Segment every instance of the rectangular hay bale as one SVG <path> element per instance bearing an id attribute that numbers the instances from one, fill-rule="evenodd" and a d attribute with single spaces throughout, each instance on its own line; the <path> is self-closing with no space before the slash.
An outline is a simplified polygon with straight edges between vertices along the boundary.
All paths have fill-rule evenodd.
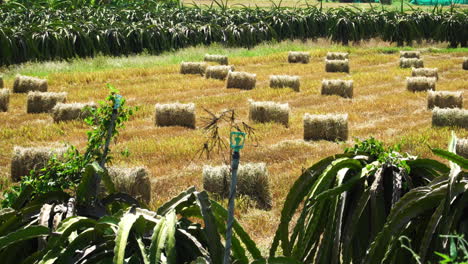
<path id="1" fill-rule="evenodd" d="M 271 75 L 270 78 L 269 86 L 272 88 L 292 88 L 293 90 L 298 92 L 300 89 L 300 77 L 298 76 L 284 75 Z"/>
<path id="2" fill-rule="evenodd" d="M 269 178 L 267 168 L 265 163 L 241 163 L 238 170 L 237 194 L 245 195 L 257 202 L 257 206 L 262 209 L 270 210 L 272 206 L 272 200 L 269 185 Z M 226 165 L 218 166 L 213 166 L 205 165 L 203 168 L 203 188 L 209 192 L 218 194 L 224 197 L 228 197 L 231 177 L 230 167 Z"/>
<path id="3" fill-rule="evenodd" d="M 13 89 L 13 93 L 26 93 L 32 91 L 37 91 L 46 92 L 48 88 L 48 85 L 47 80 L 33 77 L 18 75 L 17 75 L 14 81 Z"/>
<path id="4" fill-rule="evenodd" d="M 400 58 L 415 58 L 419 59 L 420 57 L 420 53 L 421 55 L 420 51 L 400 51 Z"/>
<path id="5" fill-rule="evenodd" d="M 309 63 L 310 59 L 310 53 L 308 52 L 300 52 L 290 51 L 288 54 L 288 62 L 291 63 L 301 63 L 305 64 Z"/>
<path id="6" fill-rule="evenodd" d="M 428 94 L 427 98 L 428 104 L 428 109 L 433 109 L 434 107 L 445 108 L 463 108 L 463 92 L 435 91 L 429 91 Z"/>
<path id="7" fill-rule="evenodd" d="M 96 108 L 96 104 L 92 102 L 87 103 L 58 103 L 53 107 L 51 112 L 54 122 L 68 121 L 77 120 L 82 120 L 89 116 L 89 108 Z"/>
<path id="8" fill-rule="evenodd" d="M 321 94 L 324 95 L 337 95 L 346 98 L 352 98 L 353 96 L 353 80 L 342 80 L 336 79 L 338 80 L 324 80 L 322 81 Z"/>
<path id="9" fill-rule="evenodd" d="M 436 78 L 432 77 L 407 77 L 407 90 L 414 92 L 422 91 L 435 90 L 436 88 Z"/>
<path id="10" fill-rule="evenodd" d="M 432 77 L 436 78 L 437 81 L 438 79 L 438 68 L 412 68 L 412 76 L 415 77 Z"/>
<path id="11" fill-rule="evenodd" d="M 262 123 L 274 122 L 282 124 L 287 127 L 289 123 L 289 115 L 290 110 L 288 102 L 284 104 L 268 101 L 258 102 L 252 101 L 254 100 L 249 100 L 249 119 L 255 122 Z"/>
<path id="12" fill-rule="evenodd" d="M 464 58 L 464 60 L 462 64 L 462 69 L 467 70 L 468 70 L 468 57 Z"/>
<path id="13" fill-rule="evenodd" d="M 228 65 L 228 57 L 224 55 L 217 55 L 205 54 L 204 61 L 209 62 L 214 62 L 218 63 L 222 65 Z"/>
<path id="14" fill-rule="evenodd" d="M 29 175 L 31 170 L 35 170 L 36 171 L 45 168 L 52 157 L 55 156 L 59 159 L 67 150 L 67 148 L 33 147 L 25 147 L 15 146 L 13 150 L 13 154 L 11 162 L 11 179 L 14 181 L 18 181 L 24 176 Z"/>
<path id="15" fill-rule="evenodd" d="M 181 63 L 180 72 L 182 74 L 195 74 L 204 75 L 205 71 L 207 67 L 207 63 L 203 62 L 183 62 Z"/>
<path id="16" fill-rule="evenodd" d="M 326 59 L 329 60 L 343 60 L 348 59 L 349 55 L 349 53 L 345 52 L 327 52 Z"/>
<path id="17" fill-rule="evenodd" d="M 135 167 L 129 168 L 110 166 L 108 170 L 109 175 L 114 185 L 116 192 L 125 193 L 140 201 L 142 201 L 147 204 L 151 201 L 151 183 L 148 170 L 144 167 Z"/>
<path id="18" fill-rule="evenodd" d="M 176 102 L 178 103 L 164 104 L 155 104 L 155 126 L 181 126 L 191 128 L 196 128 L 196 123 L 195 104 L 193 103 L 183 104 Z"/>
<path id="19" fill-rule="evenodd" d="M 335 140 L 346 141 L 348 138 L 348 114 L 333 114 L 317 115 L 313 115 L 306 113 L 304 116 L 304 140 L 320 140 L 337 141 Z"/>
<path id="20" fill-rule="evenodd" d="M 350 69 L 349 64 L 349 60 L 345 59 L 347 60 L 325 60 L 325 71 L 328 72 L 344 72 L 349 73 Z"/>
<path id="21" fill-rule="evenodd" d="M 38 92 L 34 91 L 28 93 L 27 100 L 27 113 L 44 113 L 51 112 L 54 107 L 57 103 L 65 103 L 67 95 L 67 92 L 54 93 L 56 92 Z"/>
<path id="22" fill-rule="evenodd" d="M 208 80 L 210 78 L 214 79 L 225 80 L 229 72 L 229 71 L 233 71 L 235 70 L 234 66 L 221 65 L 217 65 L 215 66 L 209 66 L 207 67 L 205 72 L 205 76 Z"/>
<path id="23" fill-rule="evenodd" d="M 226 84 L 227 88 L 235 88 L 247 90 L 251 90 L 251 89 L 255 88 L 256 82 L 256 74 L 253 74 L 245 72 L 234 72 L 230 71 L 228 74 Z"/>
<path id="24" fill-rule="evenodd" d="M 459 127 L 467 129 L 468 127 L 468 110 L 456 108 L 441 108 L 435 107 L 432 111 L 432 126 L 443 127 L 447 126 L 452 127 Z"/>
<path id="25" fill-rule="evenodd" d="M 457 139 L 456 148 L 456 154 L 457 154 L 467 159 L 468 159 L 468 138 L 460 138 L 462 139 Z"/>
<path id="26" fill-rule="evenodd" d="M 0 112 L 7 112 L 9 108 L 9 100 L 10 96 L 9 91 L 8 89 L 0 89 Z"/>
<path id="27" fill-rule="evenodd" d="M 423 60 L 422 59 L 414 58 L 400 58 L 400 68 L 423 68 L 424 66 Z"/>
<path id="28" fill-rule="evenodd" d="M 0 89 L 4 88 L 4 84 L 3 77 L 4 76 L 0 75 Z"/>

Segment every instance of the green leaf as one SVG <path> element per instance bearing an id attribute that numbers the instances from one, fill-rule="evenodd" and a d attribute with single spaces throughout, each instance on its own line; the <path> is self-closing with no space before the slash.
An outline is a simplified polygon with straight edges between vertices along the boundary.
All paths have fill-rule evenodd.
<path id="1" fill-rule="evenodd" d="M 154 228 L 151 240 L 152 241 L 150 246 L 149 253 L 150 251 L 150 256 L 149 260 L 151 264 L 156 264 L 160 263 L 161 259 L 161 255 L 165 245 L 166 237 L 167 233 L 166 232 L 166 218 L 164 217 L 159 221 Z"/>
<path id="2" fill-rule="evenodd" d="M 175 213 L 174 211 L 170 213 L 169 213 L 166 218 L 167 218 L 166 227 L 167 227 L 166 232 L 167 232 L 166 249 L 167 259 L 168 263 L 176 263 L 177 256 L 176 253 L 176 247 L 175 249 L 176 243 L 175 234 L 177 222 L 177 218 Z"/>
<path id="3" fill-rule="evenodd" d="M 446 150 L 435 148 L 431 148 L 432 152 L 436 155 L 446 159 L 460 166 L 462 169 L 467 170 L 468 168 L 468 159 L 463 158 L 463 157 L 456 154 L 448 151 Z"/>
<path id="4" fill-rule="evenodd" d="M 94 192 L 97 190 L 96 182 L 97 183 L 96 179 L 96 175 L 101 178 L 105 171 L 101 168 L 97 162 L 92 162 L 94 163 L 88 164 L 85 168 L 85 172 L 83 173 L 81 181 L 77 188 L 76 194 L 77 200 L 77 205 L 85 206 L 91 204 L 97 197 L 97 193 Z"/>
<path id="5" fill-rule="evenodd" d="M 273 258 L 264 259 L 259 259 L 252 262 L 250 263 L 253 264 L 301 264 L 302 262 L 296 260 L 296 259 L 288 257 L 275 257 Z"/>
<path id="6" fill-rule="evenodd" d="M 117 264 L 122 264 L 124 263 L 125 251 L 126 250 L 128 237 L 133 226 L 138 217 L 138 215 L 129 212 L 124 215 L 121 219 L 119 223 L 119 227 L 116 238 L 115 237 L 114 259 L 114 263 Z"/>
<path id="7" fill-rule="evenodd" d="M 29 227 L 12 232 L 5 236 L 0 237 L 0 250 L 3 250 L 16 243 L 38 237 L 48 235 L 50 231 L 47 227 L 41 226 L 29 226 Z"/>

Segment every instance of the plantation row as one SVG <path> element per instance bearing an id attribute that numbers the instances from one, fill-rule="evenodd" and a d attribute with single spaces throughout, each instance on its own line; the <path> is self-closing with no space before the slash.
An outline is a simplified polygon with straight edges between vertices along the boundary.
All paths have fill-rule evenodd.
<path id="1" fill-rule="evenodd" d="M 10 1 L 0 6 L 0 65 L 7 65 L 35 60 L 66 59 L 76 57 L 94 56 L 100 53 L 107 55 L 126 55 L 146 51 L 153 54 L 195 45 L 218 42 L 231 46 L 251 47 L 265 41 L 279 41 L 287 39 L 303 39 L 330 38 L 336 42 L 347 44 L 351 41 L 357 41 L 378 38 L 401 45 L 424 40 L 440 42 L 449 42 L 452 47 L 460 45 L 466 47 L 468 38 L 468 11 L 443 11 L 402 13 L 375 9 L 363 10 L 341 8 L 322 11 L 316 7 L 302 8 L 241 9 L 173 7 L 161 4 L 142 6 L 134 3 L 124 7 L 108 5 L 97 7 L 75 7 L 67 5 L 61 5 L 57 7 L 34 5 L 26 7 L 18 3 Z"/>

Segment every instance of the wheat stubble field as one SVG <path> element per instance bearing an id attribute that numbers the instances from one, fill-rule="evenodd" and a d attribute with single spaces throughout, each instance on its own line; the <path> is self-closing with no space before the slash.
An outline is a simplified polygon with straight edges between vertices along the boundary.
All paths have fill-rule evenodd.
<path id="1" fill-rule="evenodd" d="M 218 165 L 224 160 L 220 155 L 214 156 L 209 160 L 196 156 L 205 139 L 202 117 L 208 117 L 202 107 L 214 112 L 230 108 L 235 109 L 238 119 L 248 121 L 248 99 L 289 103 L 291 110 L 289 128 L 276 124 L 250 124 L 255 128 L 258 142 L 248 141 L 241 153 L 241 162 L 265 162 L 268 166 L 273 203 L 272 211 L 262 211 L 244 201 L 240 201 L 237 216 L 249 234 L 263 248 L 268 247 L 279 220 L 279 216 L 283 201 L 291 186 L 302 170 L 322 158 L 342 151 L 344 147 L 351 145 L 354 137 L 363 139 L 372 136 L 389 144 L 401 143 L 402 151 L 433 158 L 427 145 L 446 148 L 451 128 L 431 128 L 431 112 L 427 109 L 426 92 L 413 93 L 406 90 L 406 77 L 411 76 L 411 69 L 398 68 L 399 55 L 395 49 L 380 49 L 363 46 L 355 47 L 330 46 L 326 43 L 310 43 L 287 42 L 278 44 L 263 45 L 254 50 L 228 49 L 217 47 L 197 47 L 158 57 L 145 55 L 126 58 L 109 58 L 103 57 L 66 63 L 62 62 L 25 65 L 17 68 L 4 69 L 5 87 L 11 89 L 15 73 L 43 76 L 49 80 L 49 92 L 68 91 L 68 102 L 83 102 L 103 100 L 108 92 L 106 83 L 114 85 L 128 101 L 129 105 L 141 107 L 127 124 L 113 147 L 114 164 L 134 166 L 145 165 L 152 174 L 152 201 L 150 206 L 154 208 L 192 185 L 202 189 L 202 168 L 204 164 Z M 0 176 L 5 187 L 9 184 L 10 163 L 13 146 L 40 146 L 69 143 L 83 148 L 86 141 L 87 125 L 77 121 L 55 124 L 49 114 L 26 114 L 26 94 L 10 94 L 10 111 L 0 114 Z M 179 75 L 179 61 L 202 61 L 205 53 L 227 53 L 231 64 L 238 70 L 257 74 L 257 84 L 254 90 L 225 89 L 225 82 L 194 75 Z M 468 100 L 468 73 L 461 68 L 462 58 L 468 55 L 467 49 L 434 51 L 421 47 L 425 67 L 438 67 L 440 76 L 435 90 L 457 91 L 465 90 L 464 101 Z M 303 117 L 304 113 L 349 113 L 349 139 L 347 143 L 303 142 Z M 154 122 L 154 104 L 177 102 L 183 103 L 194 102 L 196 106 L 198 129 L 194 130 L 180 127 L 155 127 Z M 322 79 L 354 79 L 354 99 L 346 99 L 336 96 L 321 96 L 320 89 Z M 324 58 L 327 51 L 350 51 L 350 73 L 325 73 Z M 301 76 L 300 93 L 290 89 L 269 89 L 269 75 L 284 74 Z M 310 51 L 312 55 L 310 64 L 287 64 L 287 53 L 289 49 Z M 459 137 L 468 137 L 468 130 L 454 128 Z M 128 151 L 130 155 L 126 157 L 120 153 Z"/>

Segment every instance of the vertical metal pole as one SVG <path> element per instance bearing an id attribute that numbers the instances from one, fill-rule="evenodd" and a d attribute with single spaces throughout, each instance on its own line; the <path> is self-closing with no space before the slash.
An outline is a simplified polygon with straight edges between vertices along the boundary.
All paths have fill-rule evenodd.
<path id="1" fill-rule="evenodd" d="M 228 217 L 226 235 L 226 242 L 224 258 L 223 264 L 230 264 L 230 254 L 232 235 L 232 228 L 234 220 L 234 210 L 236 190 L 237 180 L 237 172 L 240 158 L 240 154 L 238 150 L 234 150 L 232 158 L 232 162 L 231 166 L 232 170 L 231 183 L 229 196 L 228 209 Z"/>

